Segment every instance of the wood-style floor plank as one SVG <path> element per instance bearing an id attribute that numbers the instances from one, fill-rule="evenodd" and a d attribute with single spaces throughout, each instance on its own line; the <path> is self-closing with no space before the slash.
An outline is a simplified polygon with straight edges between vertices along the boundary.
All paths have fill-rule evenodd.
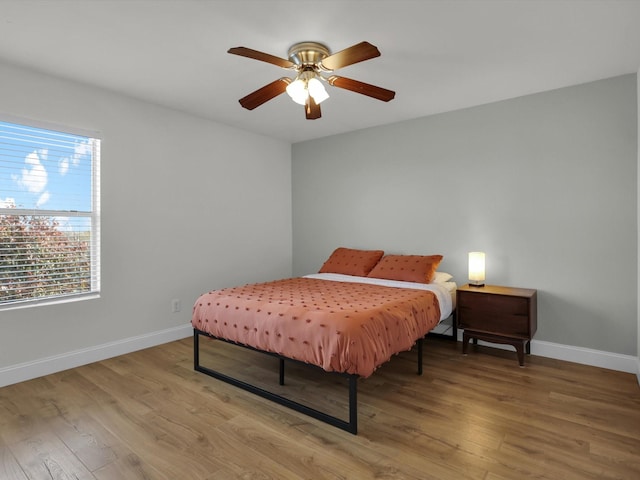
<path id="1" fill-rule="evenodd" d="M 21 480 L 27 480 L 28 478 L 21 467 L 18 461 L 7 447 L 0 445 L 0 478 L 4 479 Z"/>
<path id="2" fill-rule="evenodd" d="M 480 346 L 471 348 L 468 356 L 461 355 L 459 344 L 431 338 L 425 342 L 424 375 L 416 375 L 416 351 L 405 352 L 393 358 L 370 377 L 359 381 L 359 434 L 355 436 L 194 371 L 191 339 L 178 341 L 0 389 L 0 479 L 176 480 L 267 479 L 507 480 L 520 479 L 640 479 L 640 388 L 634 375 L 533 356 L 528 357 L 525 369 L 519 367 L 513 352 Z M 202 363 L 345 418 L 347 414 L 347 388 L 345 379 L 287 362 L 285 386 L 278 386 L 277 359 L 209 340 L 202 342 Z"/>

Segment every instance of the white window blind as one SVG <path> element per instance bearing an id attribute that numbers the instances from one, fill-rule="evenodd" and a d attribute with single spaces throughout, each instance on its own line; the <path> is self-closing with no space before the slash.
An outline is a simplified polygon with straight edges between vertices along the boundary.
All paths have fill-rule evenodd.
<path id="1" fill-rule="evenodd" d="M 22 306 L 97 294 L 100 288 L 100 259 L 99 174 L 100 140 L 95 137 L 0 121 L 0 308 Z"/>

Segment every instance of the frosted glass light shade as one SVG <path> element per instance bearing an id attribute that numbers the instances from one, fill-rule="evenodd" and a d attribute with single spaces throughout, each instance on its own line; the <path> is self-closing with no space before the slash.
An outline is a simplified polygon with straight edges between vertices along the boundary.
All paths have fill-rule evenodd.
<path id="1" fill-rule="evenodd" d="M 485 276 L 485 252 L 470 252 L 469 255 L 469 264 L 468 262 L 469 270 L 468 274 L 469 278 L 469 284 L 473 286 L 484 286 Z"/>
<path id="2" fill-rule="evenodd" d="M 308 82 L 308 91 L 311 96 L 314 100 L 316 104 L 320 104 L 323 101 L 330 97 L 328 93 L 327 93 L 325 88 L 322 84 L 321 81 L 316 78 L 311 78 Z"/>
<path id="3" fill-rule="evenodd" d="M 287 94 L 291 97 L 293 101 L 301 105 L 306 105 L 307 100 L 309 93 L 306 87 L 306 82 L 298 78 L 287 86 L 286 89 Z"/>

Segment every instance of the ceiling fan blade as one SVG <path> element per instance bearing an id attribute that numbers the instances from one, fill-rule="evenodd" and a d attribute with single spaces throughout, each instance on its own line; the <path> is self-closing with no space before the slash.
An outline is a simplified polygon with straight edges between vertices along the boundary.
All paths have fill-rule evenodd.
<path id="1" fill-rule="evenodd" d="M 387 89 L 351 79 L 334 75 L 327 79 L 330 85 L 348 90 L 365 95 L 369 96 L 376 99 L 387 102 L 391 100 L 395 97 L 395 92 Z"/>
<path id="2" fill-rule="evenodd" d="M 313 97 L 309 96 L 307 102 L 305 106 L 305 111 L 306 119 L 312 120 L 317 119 L 321 117 L 321 109 L 319 104 L 314 101 Z"/>
<path id="3" fill-rule="evenodd" d="M 239 102 L 245 109 L 252 110 L 272 99 L 285 92 L 287 85 L 292 81 L 288 77 L 283 77 L 272 82 L 251 93 L 239 100 Z"/>
<path id="4" fill-rule="evenodd" d="M 255 50 L 249 48 L 243 47 L 235 47 L 229 49 L 227 53 L 233 54 L 266 62 L 287 69 L 295 69 L 296 65 L 292 62 L 288 60 Z"/>
<path id="5" fill-rule="evenodd" d="M 381 55 L 377 47 L 365 41 L 352 46 L 331 55 L 323 59 L 320 63 L 320 67 L 324 70 L 332 71 L 341 68 L 363 61 L 380 56 Z"/>

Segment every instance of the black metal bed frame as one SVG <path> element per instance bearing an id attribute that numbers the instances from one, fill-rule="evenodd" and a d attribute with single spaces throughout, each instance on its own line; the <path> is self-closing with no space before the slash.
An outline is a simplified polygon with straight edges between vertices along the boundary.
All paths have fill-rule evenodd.
<path id="1" fill-rule="evenodd" d="M 286 360 L 322 370 L 320 367 L 283 356 L 278 354 L 257 349 L 253 347 L 218 337 L 194 328 L 194 369 L 200 372 L 282 405 L 353 434 L 357 434 L 357 387 L 358 375 L 338 372 L 325 372 L 327 373 L 342 376 L 348 379 L 349 387 L 349 412 L 348 421 L 313 408 L 280 395 L 261 388 L 207 367 L 200 365 L 200 336 L 204 336 L 275 357 L 279 359 L 279 384 L 284 386 L 284 361 Z M 418 365 L 417 374 L 422 376 L 423 368 L 423 337 L 417 340 Z"/>

